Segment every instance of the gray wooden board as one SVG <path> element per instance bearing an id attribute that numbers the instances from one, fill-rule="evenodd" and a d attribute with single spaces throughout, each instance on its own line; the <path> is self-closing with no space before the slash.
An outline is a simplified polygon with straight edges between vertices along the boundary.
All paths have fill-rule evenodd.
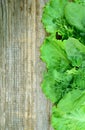
<path id="1" fill-rule="evenodd" d="M 42 9 L 47 1 L 48 0 L 0 0 L 0 130 L 52 130 L 51 126 L 50 125 L 50 115 L 51 105 L 48 100 L 47 101 L 41 90 L 40 85 L 42 78 L 42 73 L 45 68 L 43 63 L 41 62 L 39 57 L 40 55 L 39 50 L 40 46 L 42 43 L 45 36 L 45 33 L 43 27 L 41 23 Z"/>

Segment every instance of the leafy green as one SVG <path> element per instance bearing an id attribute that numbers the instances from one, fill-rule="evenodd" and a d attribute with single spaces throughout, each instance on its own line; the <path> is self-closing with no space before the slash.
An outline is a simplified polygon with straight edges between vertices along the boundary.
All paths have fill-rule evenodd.
<path id="1" fill-rule="evenodd" d="M 69 39 L 64 41 L 64 44 L 67 56 L 70 61 L 71 61 L 72 65 L 72 66 L 76 66 L 77 67 L 81 66 L 83 60 L 85 60 L 85 46 L 78 41 L 78 40 L 73 38 L 69 38 Z"/>
<path id="2" fill-rule="evenodd" d="M 52 110 L 52 124 L 55 130 L 84 130 L 85 128 L 85 91 L 75 90 L 73 90 L 71 91 L 64 96 L 57 105 L 58 106 L 54 106 Z"/>
<path id="3" fill-rule="evenodd" d="M 63 14 L 64 10 L 64 7 L 66 4 L 68 0 L 50 0 L 46 5 L 44 8 L 42 19 L 42 21 L 44 25 L 44 27 L 45 27 L 47 32 L 51 33 L 56 32 L 57 27 L 56 24 L 56 19 L 62 17 L 63 17 L 64 13 Z"/>
<path id="4" fill-rule="evenodd" d="M 52 110 L 52 124 L 55 130 L 84 130 L 85 128 L 85 0 L 49 0 L 49 1 L 43 9 L 42 22 L 47 32 L 50 36 L 46 37 L 40 49 L 40 56 L 43 61 L 46 65 L 47 70 L 44 74 L 43 80 L 41 84 L 42 89 L 47 98 L 53 103 L 55 104 L 55 105 Z"/>
<path id="5" fill-rule="evenodd" d="M 48 68 L 52 69 L 56 68 L 55 69 L 63 71 L 67 68 L 68 68 L 69 64 L 69 60 L 67 59 L 66 54 L 63 48 L 63 42 L 59 40 L 56 40 L 54 36 L 49 36 L 51 37 L 47 37 L 44 42 L 40 49 L 41 53 L 41 58 L 45 63 L 46 61 L 47 68 L 50 69 Z"/>
<path id="6" fill-rule="evenodd" d="M 85 37 L 85 12 L 84 14 L 85 10 L 85 6 L 83 6 L 83 5 L 71 2 L 72 3 L 68 3 L 65 7 L 65 16 L 67 21 L 70 25 L 74 26 L 78 29 L 83 32 L 83 33 Z"/>
<path id="7" fill-rule="evenodd" d="M 72 75 L 68 72 L 62 73 L 63 72 L 59 72 L 56 70 L 50 70 L 44 75 L 44 79 L 41 86 L 44 93 L 47 97 L 47 98 L 51 100 L 51 102 L 55 103 L 59 101 L 63 96 L 64 94 L 71 90 L 71 88 L 70 83 L 72 79 Z"/>
<path id="8" fill-rule="evenodd" d="M 85 0 L 74 0 L 75 2 L 85 6 Z"/>
<path id="9" fill-rule="evenodd" d="M 62 39 L 66 39 L 70 36 L 73 37 L 74 35 L 75 32 L 76 34 L 76 29 L 73 28 L 75 27 L 72 27 L 69 25 L 64 17 L 60 17 L 62 18 L 57 18 L 55 22 L 56 27 L 56 31 L 58 34 L 58 35 L 62 36 Z"/>
<path id="10" fill-rule="evenodd" d="M 69 0 L 50 0 L 46 5 L 43 10 L 42 21 L 43 24 L 47 32 L 52 34 L 53 33 L 57 33 L 60 37 L 61 35 L 61 39 L 63 40 L 68 38 L 69 37 L 73 37 L 79 39 L 80 42 L 81 40 L 82 44 L 85 40 L 85 33 L 79 30 L 79 28 L 75 28 L 77 27 L 72 24 L 68 22 L 71 20 L 69 20 L 70 14 L 69 16 L 70 11 L 69 13 L 70 10 L 69 8 L 68 6 L 70 5 L 68 4 L 76 4 L 82 7 L 82 4 L 84 4 L 84 0 L 81 1 L 81 2 L 77 0 L 73 1 L 76 3 L 70 2 L 67 1 Z M 78 15 L 76 11 L 75 13 L 73 12 L 72 11 L 71 16 L 72 14 L 76 14 Z M 80 27 L 80 25 L 79 20 L 78 22 L 77 22 Z M 75 21 L 76 17 L 74 20 L 75 20 L 74 22 L 75 24 L 76 19 Z M 81 5 L 79 4 L 77 3 L 81 3 Z M 83 19 L 83 23 L 84 25 L 84 21 Z M 84 6 L 83 8 L 85 8 Z M 68 10 L 69 9 L 69 10 L 69 12 Z M 82 14 L 82 11 L 81 12 Z"/>
<path id="11" fill-rule="evenodd" d="M 74 76 L 72 87 L 73 88 L 77 88 L 83 90 L 85 90 L 85 68 L 80 68 L 80 70 L 79 68 Z M 85 64 L 85 63 L 84 62 L 84 64 Z"/>
<path id="12" fill-rule="evenodd" d="M 46 38 L 42 46 L 41 47 L 41 58 L 46 64 L 48 71 L 44 74 L 44 78 L 41 86 L 43 91 L 48 98 L 49 99 L 54 103 L 59 101 L 63 96 L 66 93 L 71 90 L 75 88 L 78 88 L 82 90 L 85 89 L 85 80 L 84 82 L 85 74 L 85 70 L 84 72 L 85 66 L 85 46 L 78 41 L 79 40 L 72 38 L 68 38 L 70 39 L 62 41 L 60 40 L 56 40 L 54 36 L 55 35 L 51 35 L 51 36 Z"/>

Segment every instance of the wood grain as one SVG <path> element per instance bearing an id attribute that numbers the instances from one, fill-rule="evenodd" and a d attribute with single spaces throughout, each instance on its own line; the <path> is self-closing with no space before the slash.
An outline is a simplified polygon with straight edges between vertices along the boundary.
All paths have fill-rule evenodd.
<path id="1" fill-rule="evenodd" d="M 39 55 L 40 57 L 39 50 L 40 46 L 42 43 L 45 36 L 45 32 L 44 31 L 41 23 L 42 9 L 47 1 L 48 0 L 0 0 L 0 130 L 53 130 L 50 126 L 50 112 L 51 104 L 46 99 L 42 93 L 40 86 L 40 85 L 42 78 L 42 73 L 45 68 L 43 63 L 40 60 Z"/>

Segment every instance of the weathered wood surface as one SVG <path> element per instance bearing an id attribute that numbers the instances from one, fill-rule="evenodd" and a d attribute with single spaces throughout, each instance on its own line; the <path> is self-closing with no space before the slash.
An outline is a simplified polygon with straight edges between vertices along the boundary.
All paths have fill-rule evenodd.
<path id="1" fill-rule="evenodd" d="M 41 22 L 42 8 L 47 0 L 0 0 L 0 130 L 53 130 L 50 126 L 50 108 L 51 106 L 42 93 L 40 86 L 42 71 L 44 70 L 44 66 L 42 62 L 40 61 L 39 56 L 39 48 L 44 38 L 45 34 Z"/>

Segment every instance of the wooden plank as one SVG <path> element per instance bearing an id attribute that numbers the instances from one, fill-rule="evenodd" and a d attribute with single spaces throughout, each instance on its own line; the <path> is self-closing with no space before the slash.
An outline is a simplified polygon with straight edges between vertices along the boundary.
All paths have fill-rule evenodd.
<path id="1" fill-rule="evenodd" d="M 1 118 L 0 123 L 0 130 L 52 130 L 49 124 L 50 110 L 51 105 L 50 104 L 46 99 L 42 93 L 40 86 L 40 83 L 42 79 L 42 71 L 44 70 L 44 66 L 42 62 L 40 61 L 39 56 L 39 48 L 44 38 L 45 34 L 41 22 L 42 8 L 47 0 L 0 0 L 0 76 L 0 114 Z"/>
<path id="2" fill-rule="evenodd" d="M 45 34 L 41 21 L 42 14 L 42 10 L 45 4 L 48 0 L 37 0 L 36 5 L 36 18 L 37 16 L 36 23 L 37 28 L 36 26 L 36 32 L 39 32 L 37 33 L 36 34 L 37 39 L 36 42 L 36 54 L 37 52 L 36 57 L 36 62 L 37 66 L 36 64 L 37 72 L 37 76 L 36 74 L 37 80 L 37 86 L 36 84 L 37 88 L 37 96 L 38 94 L 37 99 L 37 104 L 36 102 L 37 106 L 37 109 L 36 107 L 37 113 L 36 111 L 37 115 L 37 121 L 36 125 L 37 123 L 37 129 L 35 130 L 52 130 L 51 126 L 50 125 L 50 114 L 51 106 L 49 102 L 50 101 L 47 101 L 45 97 L 42 93 L 40 86 L 40 84 L 42 80 L 42 72 L 43 72 L 45 68 L 44 69 L 44 64 L 40 61 L 39 56 L 40 56 L 39 51 L 39 49 L 44 39 L 45 35 Z"/>

